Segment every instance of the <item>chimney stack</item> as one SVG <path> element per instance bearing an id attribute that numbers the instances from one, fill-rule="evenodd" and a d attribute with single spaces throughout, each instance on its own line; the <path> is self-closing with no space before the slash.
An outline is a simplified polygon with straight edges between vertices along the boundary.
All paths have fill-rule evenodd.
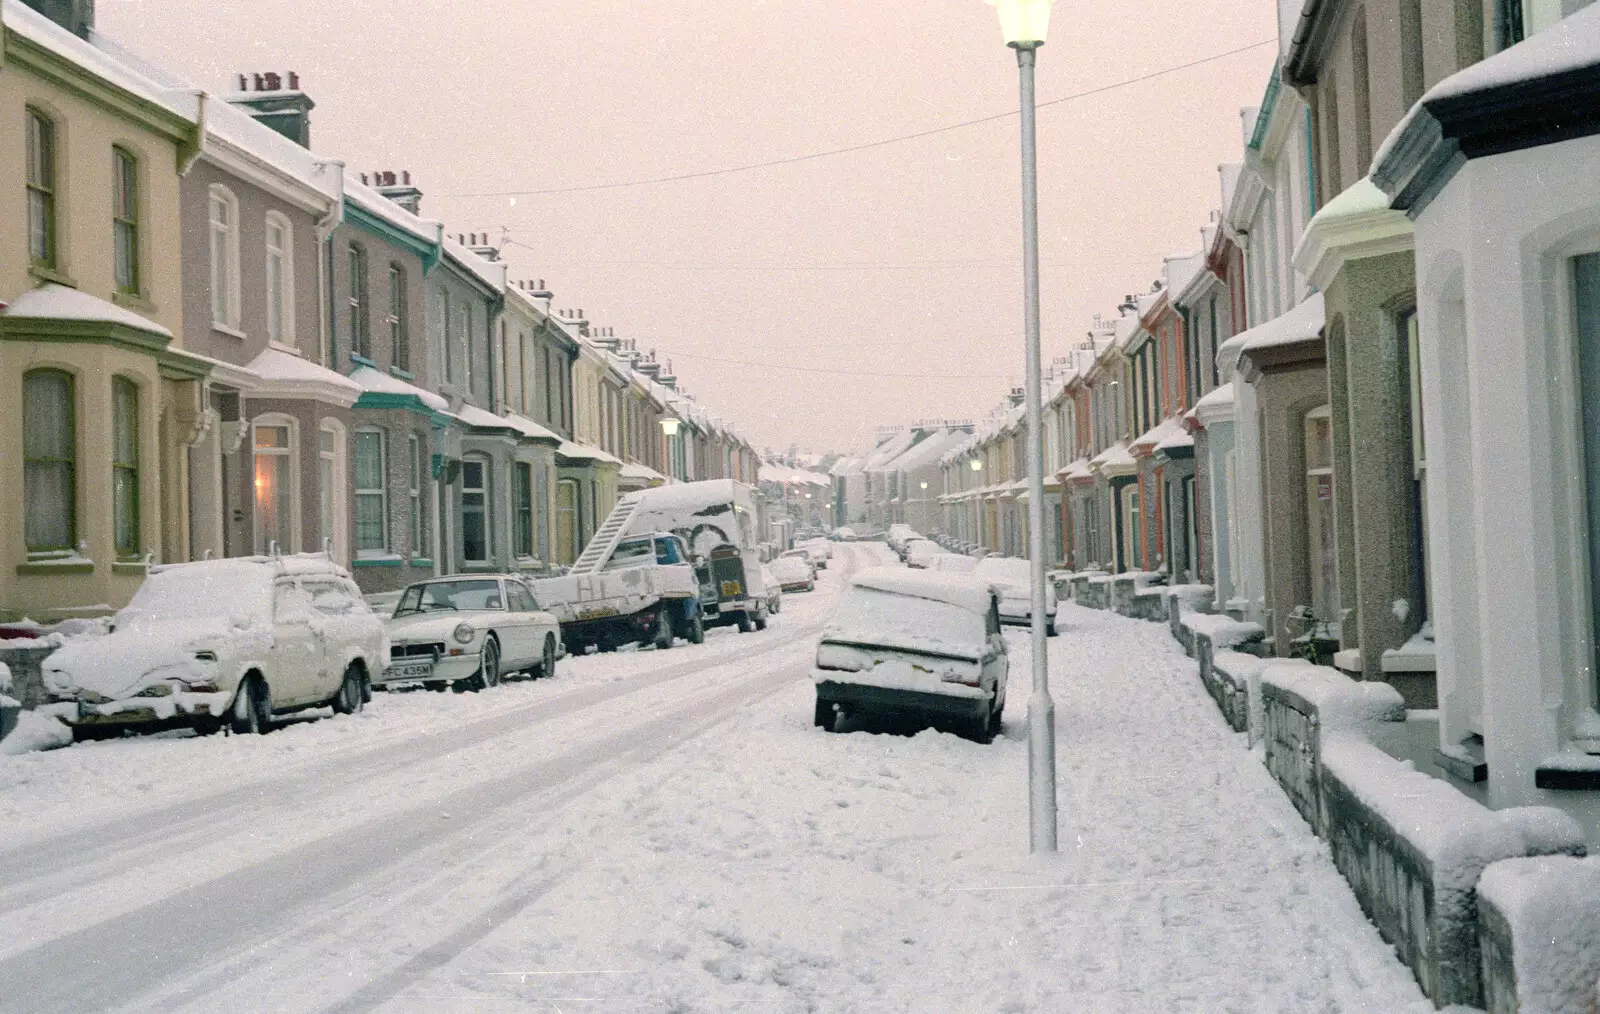
<path id="1" fill-rule="evenodd" d="M 235 75 L 240 89 L 227 101 L 242 108 L 258 121 L 303 147 L 309 148 L 309 121 L 314 102 L 300 90 L 300 81 L 297 72 L 291 71 L 284 75 L 274 71 Z"/>
<path id="2" fill-rule="evenodd" d="M 382 171 L 372 174 L 372 185 L 377 193 L 414 215 L 420 214 L 420 204 L 423 194 L 412 182 L 409 171 L 403 170 L 398 173 L 391 171 Z M 363 182 L 367 182 L 367 174 L 362 174 Z"/>

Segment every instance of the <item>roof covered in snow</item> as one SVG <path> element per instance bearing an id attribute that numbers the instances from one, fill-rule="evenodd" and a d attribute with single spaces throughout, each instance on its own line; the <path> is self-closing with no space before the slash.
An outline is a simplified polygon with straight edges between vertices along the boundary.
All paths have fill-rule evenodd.
<path id="1" fill-rule="evenodd" d="M 1325 309 L 1323 293 L 1318 292 L 1312 294 L 1292 309 L 1276 318 L 1237 336 L 1230 341 L 1241 340 L 1241 348 L 1246 353 L 1257 350 L 1318 338 L 1325 324 Z"/>
<path id="2" fill-rule="evenodd" d="M 275 388 L 301 388 L 313 393 L 324 393 L 342 402 L 353 403 L 364 389 L 358 382 L 297 355 L 269 347 L 256 356 L 248 365 L 247 369 L 258 376 L 262 382 L 261 390 L 270 396 Z"/>
<path id="3" fill-rule="evenodd" d="M 172 335 L 168 329 L 120 306 L 77 289 L 52 283 L 47 283 L 24 293 L 12 302 L 0 315 L 15 319 L 37 319 L 70 320 L 115 324 L 171 339 Z"/>
<path id="4" fill-rule="evenodd" d="M 436 411 L 443 412 L 448 411 L 448 402 L 441 396 L 386 373 L 364 365 L 358 367 L 349 374 L 349 379 L 359 385 L 363 391 L 386 394 L 409 396 L 414 397 L 423 404 Z"/>
<path id="5" fill-rule="evenodd" d="M 570 441 L 562 441 L 556 452 L 559 456 L 574 460 L 588 460 L 606 464 L 621 465 L 623 461 L 600 448 Z"/>

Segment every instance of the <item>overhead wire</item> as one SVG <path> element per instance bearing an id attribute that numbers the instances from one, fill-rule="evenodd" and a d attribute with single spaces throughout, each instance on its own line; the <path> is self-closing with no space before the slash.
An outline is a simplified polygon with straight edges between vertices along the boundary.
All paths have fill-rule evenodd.
<path id="1" fill-rule="evenodd" d="M 1014 110 L 897 136 L 828 150 L 729 167 L 630 180 L 540 189 L 451 194 L 446 193 L 439 196 L 468 199 L 542 196 L 630 188 L 721 176 L 800 163 L 892 145 L 1018 116 L 1020 111 Z M 1278 39 L 1267 39 L 1187 62 L 1038 103 L 1035 108 L 1043 108 L 1083 99 L 1221 60 L 1238 54 L 1278 43 Z"/>

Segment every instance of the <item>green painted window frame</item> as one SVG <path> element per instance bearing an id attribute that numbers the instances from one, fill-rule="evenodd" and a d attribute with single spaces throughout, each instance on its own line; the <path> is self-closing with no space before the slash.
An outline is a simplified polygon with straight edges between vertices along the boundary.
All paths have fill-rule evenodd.
<path id="1" fill-rule="evenodd" d="M 27 551 L 31 554 L 44 554 L 73 551 L 77 542 L 77 521 L 76 510 L 77 478 L 76 377 L 63 370 L 46 368 L 29 371 L 23 374 L 23 418 L 24 502 L 38 491 L 36 474 L 46 469 L 37 466 L 65 466 L 68 515 L 66 519 L 66 539 L 60 543 L 37 541 L 27 524 L 28 510 L 24 508 L 24 534 Z M 65 419 L 65 454 L 53 453 L 36 445 L 28 422 L 33 413 L 32 399 L 42 394 L 30 383 L 38 379 L 60 380 L 62 386 L 61 410 Z"/>
<path id="2" fill-rule="evenodd" d="M 371 363 L 371 349 L 368 260 L 365 248 L 358 243 L 350 243 L 347 252 L 347 266 L 350 277 L 348 302 L 350 330 L 350 353 L 353 361 Z"/>
<path id="3" fill-rule="evenodd" d="M 140 209 L 139 176 L 139 158 L 126 149 L 118 146 L 113 148 L 113 241 L 115 284 L 119 292 L 136 296 L 141 290 L 139 219 Z"/>
<path id="4" fill-rule="evenodd" d="M 28 211 L 28 243 L 30 263 L 34 266 L 53 270 L 58 267 L 58 233 L 57 210 L 58 164 L 57 135 L 55 122 L 47 113 L 28 105 L 25 109 L 26 161 L 25 183 Z"/>
<path id="5" fill-rule="evenodd" d="M 520 558 L 528 558 L 534 556 L 533 491 L 533 478 L 532 465 L 525 462 L 518 462 L 515 467 L 516 527 L 516 540 L 515 553 Z"/>
<path id="6" fill-rule="evenodd" d="M 361 428 L 354 432 L 353 488 L 356 517 L 354 537 L 356 554 L 369 553 L 385 553 L 389 551 L 387 506 L 387 487 L 385 431 L 375 428 Z M 363 503 L 377 501 L 378 537 L 373 541 L 361 523 L 360 508 Z M 378 485 L 363 485 L 364 473 L 370 473 L 375 467 Z M 363 460 L 375 452 L 376 460 Z"/>
<path id="7" fill-rule="evenodd" d="M 117 376 L 112 379 L 112 484 L 114 549 L 118 560 L 138 559 L 142 548 L 140 525 L 139 394 L 138 384 L 126 377 Z"/>
<path id="8" fill-rule="evenodd" d="M 410 356 L 408 323 L 405 298 L 406 272 L 402 265 L 391 262 L 388 271 L 389 297 L 389 312 L 387 318 L 390 333 L 391 349 L 391 361 L 394 367 L 403 370 L 410 370 Z"/>

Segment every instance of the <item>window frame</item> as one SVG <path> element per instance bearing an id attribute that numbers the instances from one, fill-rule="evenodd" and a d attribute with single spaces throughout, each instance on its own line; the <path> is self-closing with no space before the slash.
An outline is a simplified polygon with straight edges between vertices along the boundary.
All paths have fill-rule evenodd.
<path id="1" fill-rule="evenodd" d="M 25 187 L 29 262 L 32 267 L 55 271 L 60 266 L 59 225 L 57 210 L 60 176 L 60 155 L 59 132 L 55 118 L 38 106 L 26 105 L 25 110 Z M 35 247 L 36 230 L 42 247 Z M 36 205 L 39 216 L 37 227 L 34 218 Z"/>
<path id="2" fill-rule="evenodd" d="M 351 488 L 353 498 L 352 505 L 357 514 L 354 527 L 354 554 L 357 559 L 388 555 L 391 551 L 387 485 L 387 432 L 381 427 L 357 427 L 353 435 L 354 449 Z M 377 545 L 365 545 L 359 511 L 362 500 L 376 498 L 378 505 L 379 531 Z M 378 486 L 360 486 L 362 452 L 364 444 L 363 437 L 376 437 Z"/>
<path id="3" fill-rule="evenodd" d="M 132 378 L 119 374 L 112 377 L 112 434 L 111 449 L 113 536 L 114 553 L 119 560 L 137 560 L 141 554 L 143 544 L 141 528 L 140 496 L 140 385 Z M 124 504 L 118 492 L 124 482 L 131 486 L 132 496 L 127 505 L 129 516 L 123 517 Z M 125 418 L 122 402 L 124 398 L 130 399 L 128 413 Z M 131 425 L 131 433 L 124 441 L 123 425 Z M 125 444 L 131 453 L 126 460 L 120 456 Z M 130 540 L 124 541 L 122 534 L 126 529 L 131 535 Z"/>
<path id="4" fill-rule="evenodd" d="M 268 341 L 290 349 L 299 349 L 295 332 L 294 241 L 294 227 L 286 216 L 276 211 L 269 211 L 265 217 L 264 239 Z M 277 259 L 278 291 L 275 299 L 272 284 L 272 275 L 275 254 Z M 281 234 L 278 248 L 274 250 L 273 237 L 275 228 Z"/>
<path id="5" fill-rule="evenodd" d="M 514 499 L 515 521 L 514 536 L 516 541 L 515 554 L 518 558 L 529 559 L 534 557 L 535 536 L 534 531 L 534 492 L 533 465 L 528 462 L 519 461 L 514 463 Z"/>
<path id="6" fill-rule="evenodd" d="M 359 243 L 352 242 L 347 245 L 346 264 L 349 281 L 347 298 L 348 319 L 350 334 L 350 354 L 353 359 L 371 361 L 370 300 L 369 260 L 365 246 Z"/>
<path id="7" fill-rule="evenodd" d="M 469 565 L 485 565 L 492 561 L 494 554 L 493 528 L 490 507 L 491 502 L 492 476 L 491 461 L 487 455 L 472 453 L 463 456 L 460 478 L 461 556 L 463 563 Z M 467 554 L 467 518 L 469 513 L 482 515 L 482 555 L 475 557 Z M 468 466 L 478 466 L 481 470 L 480 485 L 468 486 Z M 469 497 L 478 498 L 469 505 Z"/>
<path id="8" fill-rule="evenodd" d="M 122 145 L 114 145 L 113 150 L 113 200 L 112 204 L 114 284 L 118 292 L 129 295 L 138 295 L 142 292 L 140 236 L 139 228 L 140 212 L 140 177 L 141 165 L 138 155 Z"/>
<path id="9" fill-rule="evenodd" d="M 242 286 L 240 267 L 240 228 L 238 200 L 229 188 L 221 184 L 212 184 L 208 189 L 208 220 L 212 321 L 212 328 L 236 335 L 240 333 Z M 225 210 L 227 221 L 220 221 L 217 214 L 219 207 Z"/>
<path id="10" fill-rule="evenodd" d="M 25 548 L 30 557 L 59 555 L 75 551 L 78 543 L 78 428 L 77 377 L 68 371 L 52 367 L 44 367 L 23 372 L 22 399 L 24 478 L 23 484 Z M 27 503 L 30 487 L 27 475 L 29 463 L 65 465 L 68 515 L 66 522 L 67 542 L 63 545 L 33 541 L 27 529 Z M 29 453 L 27 422 L 29 415 L 29 377 L 47 377 L 61 378 L 65 387 L 62 403 L 66 416 L 66 449 L 71 453 L 67 456 Z"/>
<path id="11" fill-rule="evenodd" d="M 404 265 L 391 260 L 388 271 L 389 299 L 389 311 L 384 320 L 389 329 L 391 362 L 395 368 L 410 372 L 409 318 L 406 297 L 407 274 Z"/>
<path id="12" fill-rule="evenodd" d="M 422 470 L 421 442 L 416 432 L 407 433 L 408 505 L 410 512 L 410 554 L 412 558 L 423 558 L 427 555 L 422 552 L 423 524 L 423 516 L 421 506 Z"/>

